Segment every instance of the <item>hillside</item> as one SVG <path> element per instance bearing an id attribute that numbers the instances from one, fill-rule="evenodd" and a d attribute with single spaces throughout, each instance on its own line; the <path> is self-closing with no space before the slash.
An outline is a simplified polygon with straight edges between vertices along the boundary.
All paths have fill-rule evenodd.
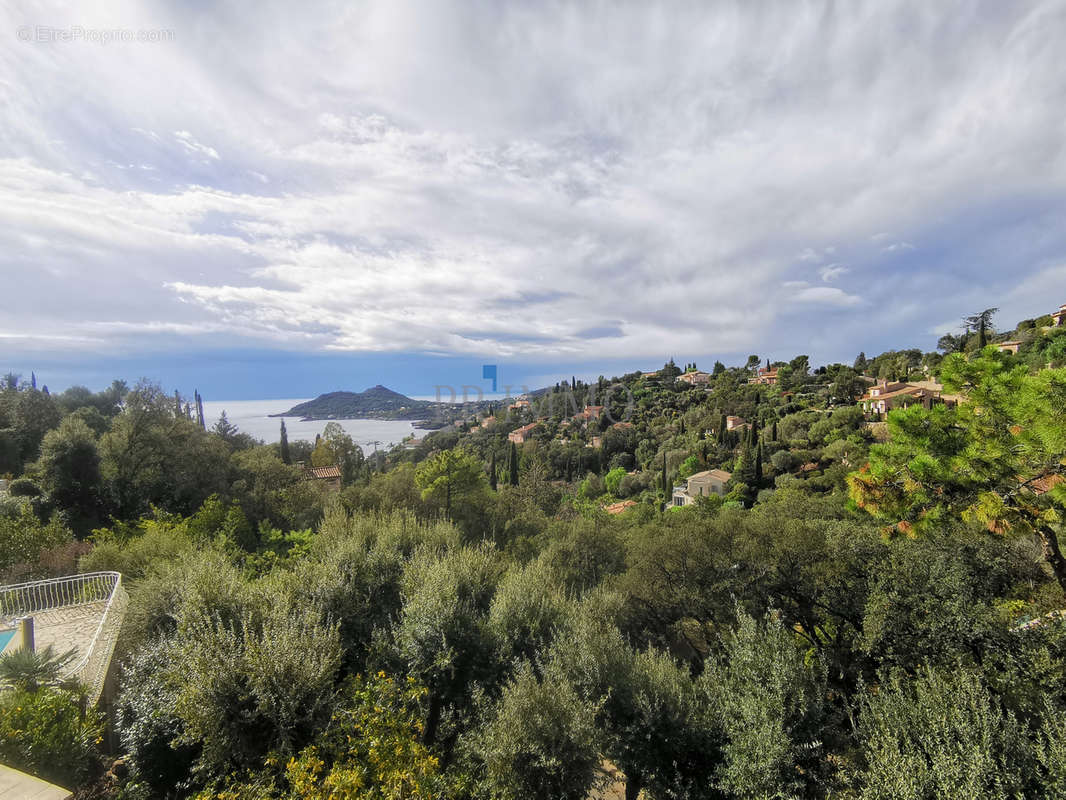
<path id="1" fill-rule="evenodd" d="M 379 384 L 362 392 L 338 391 L 323 394 L 314 399 L 297 405 L 285 412 L 274 415 L 279 417 L 296 416 L 311 420 L 334 419 L 396 419 L 423 420 L 436 416 L 436 404 L 426 401 L 415 400 Z"/>

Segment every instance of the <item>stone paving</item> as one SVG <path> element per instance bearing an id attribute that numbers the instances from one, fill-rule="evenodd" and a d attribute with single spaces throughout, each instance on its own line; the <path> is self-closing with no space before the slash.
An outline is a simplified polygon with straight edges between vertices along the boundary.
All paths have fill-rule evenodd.
<path id="1" fill-rule="evenodd" d="M 50 645 L 54 646 L 56 654 L 62 654 L 73 648 L 78 653 L 69 666 L 74 667 L 85 654 L 98 628 L 107 605 L 104 601 L 34 613 L 34 627 L 35 649 L 39 651 Z"/>
<path id="2" fill-rule="evenodd" d="M 0 764 L 0 800 L 68 800 L 73 797 L 69 791 L 7 766 Z"/>

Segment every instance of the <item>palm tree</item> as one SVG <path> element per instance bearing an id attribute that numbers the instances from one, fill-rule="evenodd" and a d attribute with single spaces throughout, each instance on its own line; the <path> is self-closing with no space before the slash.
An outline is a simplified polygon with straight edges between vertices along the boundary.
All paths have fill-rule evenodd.
<path id="1" fill-rule="evenodd" d="M 77 654 L 77 650 L 73 649 L 58 655 L 51 644 L 45 648 L 38 651 L 21 648 L 13 652 L 0 656 L 0 681 L 18 690 L 32 693 L 43 687 L 56 687 L 76 691 L 80 688 L 77 679 L 61 677 L 63 672 Z"/>

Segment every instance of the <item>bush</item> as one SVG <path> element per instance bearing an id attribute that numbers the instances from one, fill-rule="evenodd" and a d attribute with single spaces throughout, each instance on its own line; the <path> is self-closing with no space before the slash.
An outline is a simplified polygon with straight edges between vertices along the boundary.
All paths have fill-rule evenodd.
<path id="1" fill-rule="evenodd" d="M 8 489 L 11 496 L 16 497 L 40 497 L 43 491 L 35 482 L 28 478 L 18 478 L 10 482 Z"/>
<path id="2" fill-rule="evenodd" d="M 596 780 L 600 760 L 599 735 L 595 721 L 595 708 L 586 703 L 566 682 L 553 677 L 539 682 L 528 668 L 522 670 L 514 681 L 506 687 L 491 719 L 478 734 L 474 748 L 478 758 L 484 765 L 486 796 L 507 800 L 524 800 L 528 798 L 551 798 L 555 800 L 584 800 Z"/>
<path id="3" fill-rule="evenodd" d="M 925 668 L 914 682 L 894 681 L 866 699 L 859 724 L 868 767 L 862 797 L 871 800 L 922 800 L 933 797 L 1008 798 L 1022 796 L 1022 776 L 1032 769 L 1026 762 L 1028 746 L 1015 719 L 1003 710 L 977 675 L 961 667 L 943 672 Z M 1052 762 L 1056 761 L 1057 742 L 1048 751 Z"/>
<path id="4" fill-rule="evenodd" d="M 77 694 L 58 689 L 44 688 L 34 692 L 16 690 L 0 695 L 0 761 L 49 781 L 68 787 L 81 785 L 99 773 L 102 763 L 98 748 L 102 740 L 104 720 L 95 710 L 83 711 Z"/>

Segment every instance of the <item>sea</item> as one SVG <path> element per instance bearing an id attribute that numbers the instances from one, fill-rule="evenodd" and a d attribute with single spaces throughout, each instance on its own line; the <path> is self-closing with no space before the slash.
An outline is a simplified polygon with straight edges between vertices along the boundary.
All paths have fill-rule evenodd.
<path id="1" fill-rule="evenodd" d="M 279 441 L 281 419 L 270 415 L 284 412 L 309 398 L 271 400 L 203 401 L 205 420 L 209 429 L 217 422 L 222 412 L 226 411 L 227 419 L 241 431 L 269 443 Z M 347 420 L 335 420 L 366 453 L 378 449 L 387 449 L 412 434 L 420 438 L 426 431 L 417 428 L 417 422 L 368 419 L 351 419 Z M 302 440 L 313 441 L 330 420 L 303 421 L 298 417 L 285 417 L 285 423 L 289 441 Z"/>

